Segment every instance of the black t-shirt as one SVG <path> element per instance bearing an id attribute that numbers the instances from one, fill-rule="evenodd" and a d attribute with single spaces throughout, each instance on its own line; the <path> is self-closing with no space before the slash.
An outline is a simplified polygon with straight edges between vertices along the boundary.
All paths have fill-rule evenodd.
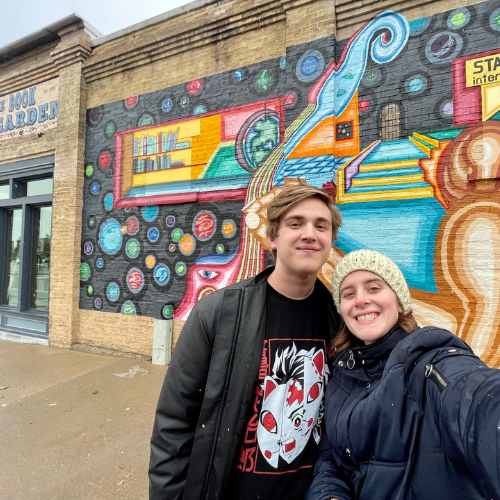
<path id="1" fill-rule="evenodd" d="M 310 296 L 302 300 L 289 299 L 268 286 L 267 301 L 266 331 L 258 382 L 255 392 L 255 399 L 242 446 L 234 468 L 230 476 L 225 496 L 226 500 L 261 500 L 272 499 L 303 500 L 311 480 L 323 424 L 324 394 L 329 375 L 326 354 L 328 339 L 328 325 L 326 308 L 317 287 Z"/>

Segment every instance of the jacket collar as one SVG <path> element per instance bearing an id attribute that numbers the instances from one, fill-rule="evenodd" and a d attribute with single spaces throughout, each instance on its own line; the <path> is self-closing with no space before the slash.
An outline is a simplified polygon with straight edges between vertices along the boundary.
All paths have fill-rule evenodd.
<path id="1" fill-rule="evenodd" d="M 368 346 L 364 345 L 354 346 L 345 350 L 337 359 L 343 363 L 344 375 L 360 379 L 373 381 L 381 375 L 385 367 L 387 361 L 391 353 L 398 343 L 407 337 L 408 333 L 396 324 L 387 334 Z M 340 366 L 338 360 L 336 365 Z"/>

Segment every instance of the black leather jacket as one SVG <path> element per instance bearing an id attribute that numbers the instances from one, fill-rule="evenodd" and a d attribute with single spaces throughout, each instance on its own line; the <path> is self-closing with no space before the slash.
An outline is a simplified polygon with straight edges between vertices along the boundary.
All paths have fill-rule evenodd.
<path id="1" fill-rule="evenodd" d="M 151 441 L 150 476 L 150 500 L 174 500 L 223 499 L 228 476 L 242 441 L 253 401 L 265 334 L 267 277 L 275 269 L 271 267 L 255 277 L 213 293 L 195 305 L 184 326 L 174 351 L 159 398 Z M 317 284 L 323 292 L 332 337 L 338 332 L 339 320 L 330 293 L 318 279 Z"/>

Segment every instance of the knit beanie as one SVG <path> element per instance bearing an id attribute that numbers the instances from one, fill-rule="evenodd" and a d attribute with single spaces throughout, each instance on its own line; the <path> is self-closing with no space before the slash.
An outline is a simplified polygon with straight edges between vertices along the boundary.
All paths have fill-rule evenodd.
<path id="1" fill-rule="evenodd" d="M 409 290 L 402 272 L 394 262 L 386 256 L 376 251 L 365 249 L 350 252 L 341 259 L 335 268 L 332 283 L 332 288 L 333 298 L 338 311 L 340 312 L 340 286 L 347 275 L 355 271 L 362 270 L 369 271 L 378 275 L 388 284 L 395 293 L 405 315 L 411 311 L 411 299 Z"/>

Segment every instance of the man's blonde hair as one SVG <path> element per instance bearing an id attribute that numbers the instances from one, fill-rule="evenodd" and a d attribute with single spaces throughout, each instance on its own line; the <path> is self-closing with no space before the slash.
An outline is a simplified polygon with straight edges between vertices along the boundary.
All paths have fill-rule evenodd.
<path id="1" fill-rule="evenodd" d="M 338 229 L 342 224 L 340 211 L 327 193 L 315 187 L 301 184 L 285 187 L 273 200 L 267 208 L 267 216 L 268 222 L 266 234 L 269 239 L 275 240 L 278 234 L 280 219 L 284 214 L 299 203 L 310 198 L 318 198 L 326 205 L 330 212 L 332 221 L 332 244 L 337 238 Z M 276 251 L 272 250 L 273 256 L 276 261 Z"/>

